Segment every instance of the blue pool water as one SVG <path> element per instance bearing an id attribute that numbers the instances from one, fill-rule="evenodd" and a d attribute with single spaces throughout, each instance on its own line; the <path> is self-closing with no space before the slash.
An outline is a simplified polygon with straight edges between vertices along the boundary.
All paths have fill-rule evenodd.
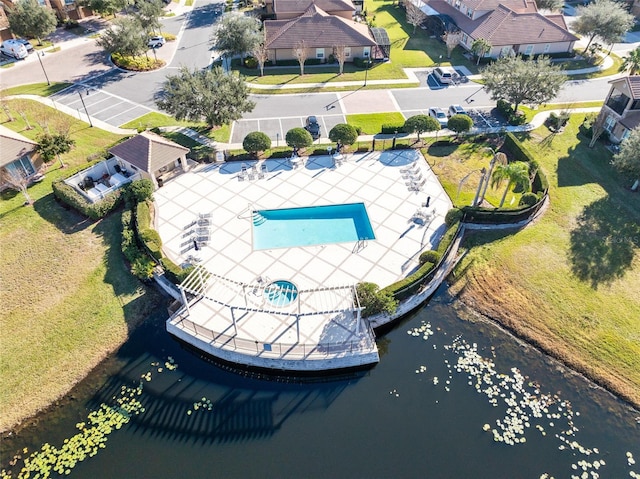
<path id="1" fill-rule="evenodd" d="M 365 207 L 363 203 L 348 204 L 268 210 L 258 210 L 253 212 L 253 246 L 255 250 L 316 245 L 376 239 Z"/>
<path id="2" fill-rule="evenodd" d="M 283 280 L 279 280 L 271 283 L 264 289 L 264 297 L 272 305 L 279 307 L 287 306 L 297 298 L 298 292 L 296 285 L 289 281 Z"/>

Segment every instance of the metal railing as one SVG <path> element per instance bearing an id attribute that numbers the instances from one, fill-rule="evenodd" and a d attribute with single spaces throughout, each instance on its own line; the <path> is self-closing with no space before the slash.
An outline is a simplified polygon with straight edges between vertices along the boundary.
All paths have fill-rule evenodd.
<path id="1" fill-rule="evenodd" d="M 325 358 L 357 353 L 369 353 L 375 350 L 375 336 L 373 330 L 366 320 L 362 322 L 366 325 L 364 331 L 359 340 L 355 340 L 336 343 L 284 343 L 276 342 L 272 343 L 245 339 L 213 331 L 188 319 L 187 319 L 185 311 L 175 317 L 171 323 L 197 338 L 205 341 L 217 348 L 235 351 L 250 355 L 278 359 L 309 359 L 310 357 Z"/>

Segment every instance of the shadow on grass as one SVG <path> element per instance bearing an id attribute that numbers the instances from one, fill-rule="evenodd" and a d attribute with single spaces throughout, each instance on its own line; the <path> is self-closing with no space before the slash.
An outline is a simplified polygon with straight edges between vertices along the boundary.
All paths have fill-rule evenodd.
<path id="1" fill-rule="evenodd" d="M 631 268 L 634 256 L 640 248 L 640 225 L 629 220 L 628 214 L 619 203 L 612 201 L 609 197 L 605 197 L 587 206 L 577 220 L 577 226 L 570 232 L 570 241 L 569 258 L 574 275 L 582 281 L 590 283 L 592 288 L 596 289 L 602 284 L 609 284 L 615 280 L 623 277 L 627 270 Z"/>
<path id="2" fill-rule="evenodd" d="M 35 211 L 46 221 L 57 227 L 63 234 L 72 234 L 83 230 L 91 226 L 94 222 L 71 209 L 66 209 L 64 204 L 56 202 L 53 192 L 36 200 L 33 205 Z"/>
<path id="3" fill-rule="evenodd" d="M 440 158 L 449 156 L 455 152 L 459 147 L 461 145 L 458 143 L 446 141 L 437 141 L 428 146 L 427 151 L 428 155 Z"/>

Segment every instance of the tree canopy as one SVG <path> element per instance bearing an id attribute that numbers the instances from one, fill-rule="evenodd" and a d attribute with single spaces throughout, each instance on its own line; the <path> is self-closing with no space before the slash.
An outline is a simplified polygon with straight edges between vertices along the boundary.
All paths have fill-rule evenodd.
<path id="1" fill-rule="evenodd" d="M 204 119 L 209 127 L 224 125 L 241 118 L 243 113 L 252 111 L 255 106 L 254 102 L 248 99 L 249 91 L 242 77 L 236 74 L 225 74 L 221 67 L 216 67 L 211 70 L 202 70 L 198 69 L 190 70 L 183 66 L 178 75 L 168 75 L 163 87 L 160 98 L 156 103 L 158 107 L 180 120 L 185 119 L 193 121 L 200 121 Z"/>
<path id="2" fill-rule="evenodd" d="M 229 13 L 224 15 L 218 24 L 214 32 L 212 39 L 215 47 L 226 55 L 231 56 L 237 55 L 244 56 L 247 52 L 251 52 L 263 39 L 263 35 L 260 30 L 261 24 L 257 18 L 237 13 Z"/>
<path id="3" fill-rule="evenodd" d="M 14 4 L 13 8 L 9 9 L 7 14 L 10 27 L 14 34 L 24 37 L 31 38 L 36 38 L 40 44 L 41 39 L 55 30 L 57 23 L 57 19 L 52 9 L 39 4 L 37 0 L 20 0 L 18 3 Z"/>
<path id="4" fill-rule="evenodd" d="M 534 60 L 525 60 L 518 56 L 513 57 L 509 56 L 499 59 L 483 69 L 483 77 L 486 89 L 494 100 L 506 100 L 514 105 L 514 112 L 517 112 L 518 106 L 523 103 L 538 105 L 545 103 L 553 99 L 557 94 L 566 80 L 566 76 L 561 73 L 561 67 L 551 63 L 549 57 L 540 57 Z"/>
<path id="5" fill-rule="evenodd" d="M 564 4 L 564 0 L 536 0 L 536 4 L 539 9 L 544 9 L 552 11 L 556 11 L 561 10 Z"/>
<path id="6" fill-rule="evenodd" d="M 472 51 L 477 57 L 477 66 L 479 63 L 481 58 L 486 54 L 491 51 L 492 45 L 489 41 L 483 38 L 478 38 L 472 43 L 471 47 Z"/>
<path id="7" fill-rule="evenodd" d="M 368 317 L 374 314 L 381 313 L 392 314 L 396 311 L 398 303 L 391 292 L 385 289 L 381 290 L 377 284 L 368 282 L 357 283 L 356 290 L 360 304 L 364 309 L 362 313 L 362 317 Z"/>
<path id="8" fill-rule="evenodd" d="M 259 131 L 255 131 L 247 134 L 243 141 L 243 146 L 244 150 L 255 155 L 260 152 L 267 150 L 271 148 L 271 140 L 268 135 L 263 132 Z"/>
<path id="9" fill-rule="evenodd" d="M 48 163 L 56 157 L 59 159 L 61 166 L 65 166 L 61 159 L 60 155 L 69 152 L 75 143 L 68 135 L 59 133 L 54 134 L 44 133 L 37 138 L 38 144 L 36 149 L 40 154 L 45 162 Z"/>
<path id="10" fill-rule="evenodd" d="M 621 71 L 629 70 L 629 75 L 636 75 L 640 73 L 640 46 L 634 50 L 630 52 L 625 56 L 623 58 L 623 62 L 620 68 L 620 72 Z"/>
<path id="11" fill-rule="evenodd" d="M 145 53 L 148 49 L 146 34 L 139 23 L 138 19 L 130 17 L 122 17 L 113 20 L 113 26 L 105 31 L 96 42 L 100 46 L 106 51 L 111 54 L 117 53 L 125 56 L 134 57 Z"/>
<path id="12" fill-rule="evenodd" d="M 313 139 L 310 133 L 306 129 L 299 127 L 295 128 L 288 130 L 285 136 L 286 144 L 291 147 L 296 151 L 301 148 L 307 148 L 313 144 Z"/>
<path id="13" fill-rule="evenodd" d="M 473 120 L 467 115 L 463 114 L 457 114 L 450 117 L 447 124 L 447 128 L 457 134 L 463 133 L 468 131 L 472 128 L 473 124 Z"/>
<path id="14" fill-rule="evenodd" d="M 329 139 L 334 142 L 344 145 L 352 145 L 357 140 L 358 136 L 357 130 L 353 125 L 347 124 L 341 123 L 343 124 L 337 124 L 330 130 L 329 135 Z"/>
<path id="15" fill-rule="evenodd" d="M 491 186 L 492 188 L 501 186 L 506 179 L 507 185 L 504 191 L 499 207 L 503 206 L 508 192 L 513 186 L 517 186 L 526 191 L 530 190 L 529 166 L 526 162 L 516 161 L 505 165 L 501 164 L 496 165 L 491 178 Z"/>
<path id="16" fill-rule="evenodd" d="M 161 27 L 160 17 L 163 15 L 163 9 L 164 5 L 161 0 L 138 0 L 136 3 L 137 11 L 134 15 L 145 32 L 149 33 L 159 31 Z"/>
<path id="17" fill-rule="evenodd" d="M 584 51 L 586 53 L 593 40 L 597 37 L 603 40 L 605 44 L 611 44 L 620 41 L 625 33 L 634 25 L 634 19 L 632 15 L 628 13 L 621 3 L 611 0 L 595 0 L 586 6 L 578 8 L 577 12 L 578 17 L 573 24 L 573 29 L 577 34 L 587 36 L 589 39 Z"/>
<path id="18" fill-rule="evenodd" d="M 437 131 L 441 129 L 439 122 L 434 118 L 430 116 L 424 115 L 414 115 L 406 120 L 403 127 L 404 131 L 408 133 L 412 133 L 416 132 L 418 140 L 420 139 L 420 134 L 424 132 Z"/>
<path id="19" fill-rule="evenodd" d="M 629 175 L 632 179 L 636 180 L 634 186 L 636 190 L 638 187 L 638 180 L 640 180 L 640 128 L 635 128 L 627 138 L 621 143 L 619 152 L 613 156 L 612 165 L 622 173 Z"/>

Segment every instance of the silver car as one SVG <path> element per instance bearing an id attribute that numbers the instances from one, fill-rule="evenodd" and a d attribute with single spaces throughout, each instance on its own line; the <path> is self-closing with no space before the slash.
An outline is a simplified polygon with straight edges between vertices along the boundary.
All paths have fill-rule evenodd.
<path id="1" fill-rule="evenodd" d="M 447 127 L 448 119 L 447 115 L 445 114 L 444 110 L 438 107 L 434 107 L 429 109 L 429 116 L 430 116 L 436 119 L 440 124 L 441 128 L 445 128 Z"/>

